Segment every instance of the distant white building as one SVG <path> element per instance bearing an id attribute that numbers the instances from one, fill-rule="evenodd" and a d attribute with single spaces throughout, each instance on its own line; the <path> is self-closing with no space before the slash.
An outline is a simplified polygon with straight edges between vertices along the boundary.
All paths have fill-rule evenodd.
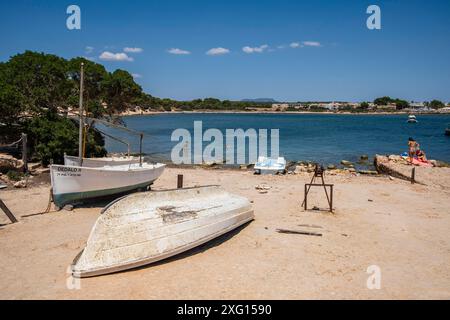
<path id="1" fill-rule="evenodd" d="M 340 106 L 340 104 L 339 103 L 331 102 L 333 103 L 323 104 L 320 106 L 331 111 L 338 110 Z"/>
<path id="2" fill-rule="evenodd" d="M 410 102 L 410 107 L 408 108 L 413 109 L 422 109 L 426 108 L 425 104 L 422 102 L 412 102 L 411 104 Z"/>

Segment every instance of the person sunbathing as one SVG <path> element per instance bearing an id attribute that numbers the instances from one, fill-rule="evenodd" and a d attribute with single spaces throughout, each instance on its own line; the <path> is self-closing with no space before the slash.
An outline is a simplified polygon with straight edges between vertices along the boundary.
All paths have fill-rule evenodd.
<path id="1" fill-rule="evenodd" d="M 428 162 L 425 152 L 419 149 L 418 151 L 417 149 L 416 155 L 418 160 L 422 162 Z"/>

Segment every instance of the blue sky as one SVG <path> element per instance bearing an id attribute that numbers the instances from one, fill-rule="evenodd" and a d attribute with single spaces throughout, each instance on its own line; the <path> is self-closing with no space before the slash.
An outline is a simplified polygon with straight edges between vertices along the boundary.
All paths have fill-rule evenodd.
<path id="1" fill-rule="evenodd" d="M 155 96 L 185 100 L 208 97 L 237 100 L 247 98 L 272 98 L 282 101 L 333 100 L 362 101 L 385 95 L 418 101 L 436 99 L 450 101 L 450 1 L 391 0 L 387 1 L 327 0 L 215 0 L 79 1 L 32 1 L 0 2 L 0 61 L 5 61 L 12 55 L 28 50 L 42 51 L 67 57 L 85 56 L 105 65 L 108 70 L 124 69 L 136 75 L 136 81 L 141 84 L 145 91 Z M 368 30 L 366 8 L 373 3 L 379 5 L 382 13 L 382 30 Z M 66 25 L 66 8 L 74 3 L 81 8 L 81 30 L 67 30 Z M 130 52 L 124 48 L 141 48 L 142 52 Z M 215 48 L 212 52 L 224 54 L 208 55 L 208 51 Z"/>

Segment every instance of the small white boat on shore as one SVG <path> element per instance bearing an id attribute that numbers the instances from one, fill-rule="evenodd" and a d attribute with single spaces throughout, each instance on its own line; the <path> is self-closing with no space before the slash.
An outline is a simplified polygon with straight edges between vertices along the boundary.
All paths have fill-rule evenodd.
<path id="1" fill-rule="evenodd" d="M 254 167 L 255 173 L 260 174 L 272 174 L 285 173 L 286 167 L 286 162 L 285 158 L 281 157 L 277 158 L 278 159 L 273 159 L 265 157 L 259 157 L 257 162 Z"/>
<path id="2" fill-rule="evenodd" d="M 106 207 L 94 226 L 84 249 L 75 259 L 72 266 L 72 272 L 75 277 L 89 277 L 112 273 L 147 265 L 162 260 L 193 248 L 231 231 L 255 218 L 252 206 L 248 199 L 229 193 L 217 186 L 195 188 L 134 194 L 117 200 Z"/>
<path id="3" fill-rule="evenodd" d="M 132 156 L 123 156 L 121 157 L 115 157 L 93 158 L 83 158 L 82 162 L 82 166 L 85 167 L 97 168 L 107 166 L 117 166 L 133 164 L 140 164 L 140 158 Z M 64 155 L 64 164 L 67 166 L 80 166 L 78 157 L 72 156 Z"/>
<path id="4" fill-rule="evenodd" d="M 107 166 L 96 168 L 74 166 L 50 165 L 50 171 L 54 204 L 60 208 L 67 204 L 83 200 L 123 193 L 145 188 L 151 185 L 164 172 L 165 164 L 152 164 L 144 163 L 141 165 L 137 164 L 133 164 L 117 166 Z"/>
<path id="5" fill-rule="evenodd" d="M 418 121 L 415 115 L 409 115 L 407 122 L 410 123 L 418 123 Z"/>

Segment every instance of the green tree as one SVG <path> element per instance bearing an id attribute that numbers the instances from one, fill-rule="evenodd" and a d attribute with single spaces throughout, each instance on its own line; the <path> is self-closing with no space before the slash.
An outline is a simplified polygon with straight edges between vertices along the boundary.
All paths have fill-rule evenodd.
<path id="1" fill-rule="evenodd" d="M 31 114 L 41 114 L 49 110 L 55 113 L 59 107 L 63 108 L 67 107 L 67 96 L 69 95 L 71 87 L 66 75 L 66 61 L 62 58 L 52 55 L 27 51 L 25 53 L 14 56 L 7 62 L 7 66 L 4 71 L 2 82 L 5 81 L 5 87 L 14 87 L 13 94 L 20 96 L 19 103 L 21 112 L 25 111 Z"/>
<path id="2" fill-rule="evenodd" d="M 444 106 L 446 105 L 442 102 L 438 100 L 433 100 L 429 103 L 429 107 L 434 109 L 438 109 L 446 107 Z"/>
<path id="3" fill-rule="evenodd" d="M 108 113 L 123 112 L 128 108 L 142 96 L 142 88 L 137 84 L 135 82 L 131 74 L 126 71 L 122 70 L 117 70 L 110 74 L 106 78 L 102 83 L 102 87 L 104 91 L 105 102 L 108 104 Z"/>
<path id="4" fill-rule="evenodd" d="M 404 100 L 397 99 L 396 101 L 395 99 L 396 108 L 397 110 L 401 110 L 409 107 L 410 106 L 408 102 Z"/>
<path id="5" fill-rule="evenodd" d="M 360 104 L 360 108 L 364 110 L 370 109 L 369 108 L 369 103 L 367 102 L 363 102 Z"/>
<path id="6" fill-rule="evenodd" d="M 387 105 L 394 102 L 395 101 L 391 98 L 387 96 L 379 98 L 378 98 L 374 100 L 374 104 L 378 106 Z"/>
<path id="7" fill-rule="evenodd" d="M 4 63 L 0 63 L 0 122 L 5 124 L 9 126 L 14 123 L 19 119 L 21 114 L 24 110 L 24 106 L 25 106 L 23 102 L 24 98 L 19 90 L 14 86 L 8 82 L 8 78 L 9 70 L 7 70 L 8 65 Z"/>
<path id="8" fill-rule="evenodd" d="M 61 117 L 53 113 L 49 112 L 38 117 L 35 117 L 27 122 L 25 126 L 25 131 L 28 135 L 29 139 L 29 145 L 32 157 L 41 161 L 45 165 L 49 164 L 51 159 L 56 163 L 63 163 L 64 152 L 70 155 L 78 155 L 78 125 L 73 121 L 69 119 Z M 101 157 L 107 154 L 104 148 L 104 141 L 101 135 L 97 131 L 90 130 L 87 136 L 86 143 L 86 157 Z"/>
<path id="9" fill-rule="evenodd" d="M 100 107 L 105 95 L 103 86 L 104 82 L 108 77 L 108 73 L 105 68 L 101 65 L 83 58 L 78 57 L 67 62 L 67 74 L 68 78 L 71 83 L 71 94 L 68 100 L 72 107 L 78 107 L 80 83 L 80 76 L 81 64 L 84 63 L 84 94 L 83 96 L 87 112 L 92 114 L 95 117 L 100 117 L 103 113 L 104 109 Z"/>

